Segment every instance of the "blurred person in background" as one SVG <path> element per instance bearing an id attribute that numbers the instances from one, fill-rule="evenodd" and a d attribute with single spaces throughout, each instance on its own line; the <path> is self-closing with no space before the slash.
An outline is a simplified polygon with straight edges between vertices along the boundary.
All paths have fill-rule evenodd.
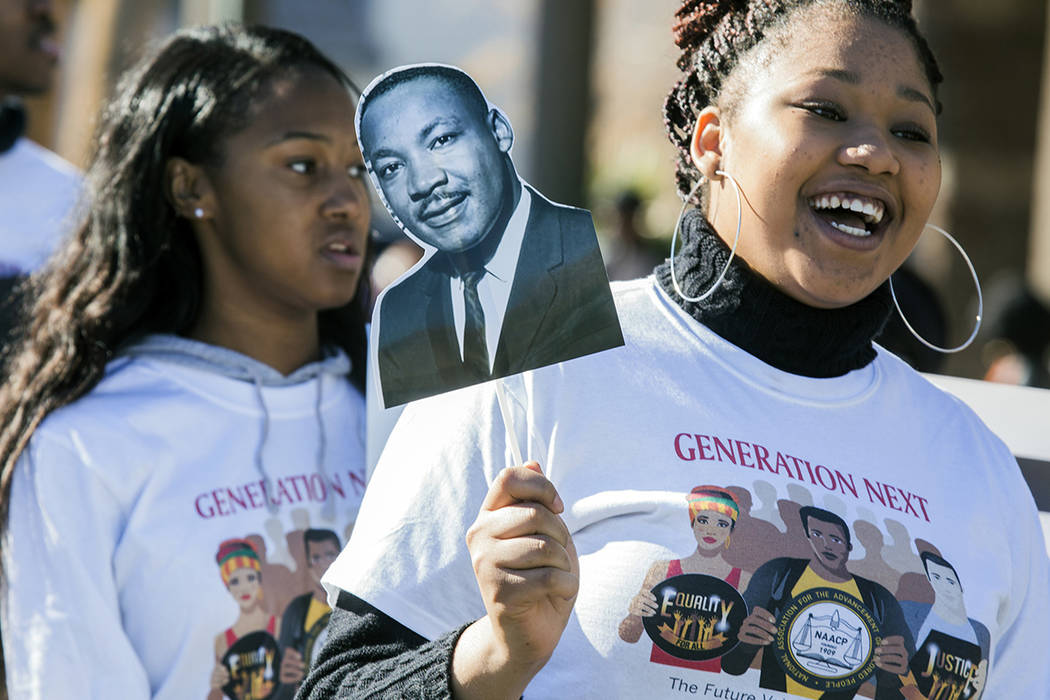
<path id="1" fill-rule="evenodd" d="M 285 604 L 315 589 L 300 542 L 309 528 L 343 532 L 354 520 L 363 490 L 365 334 L 370 216 L 363 161 L 353 126 L 355 88 L 346 75 L 304 38 L 281 30 L 230 25 L 179 31 L 126 72 L 101 115 L 94 156 L 86 175 L 86 206 L 75 230 L 46 267 L 30 279 L 31 309 L 5 369 L 8 379 L 0 391 L 0 514 L 4 521 L 2 630 L 8 689 L 15 698 L 168 698 L 271 697 L 307 671 L 301 654 L 277 646 Z"/>
<path id="2" fill-rule="evenodd" d="M 50 89 L 59 56 L 59 47 L 56 41 L 56 25 L 49 0 L 0 0 L 0 334 L 10 327 L 14 304 L 7 303 L 13 288 L 25 275 L 40 266 L 66 231 L 79 190 L 80 176 L 76 168 L 55 154 L 25 137 L 27 118 L 21 98 L 41 95 Z"/>
<path id="3" fill-rule="evenodd" d="M 992 280 L 987 293 L 987 316 L 989 323 L 984 333 L 985 341 L 981 351 L 986 368 L 984 379 L 988 381 L 1050 389 L 1050 310 L 1021 279 L 1010 276 Z"/>
<path id="4" fill-rule="evenodd" d="M 388 243 L 377 252 L 372 268 L 371 287 L 373 308 L 380 293 L 410 269 L 422 258 L 424 250 L 404 235 Z"/>
<path id="5" fill-rule="evenodd" d="M 667 257 L 669 241 L 648 237 L 643 231 L 643 224 L 645 203 L 640 193 L 633 189 L 625 189 L 616 196 L 614 204 L 614 223 L 607 232 L 610 239 L 607 245 L 607 252 L 603 251 L 609 280 L 628 280 L 648 276 L 655 267 Z"/>
<path id="6" fill-rule="evenodd" d="M 906 263 L 893 274 L 894 290 L 903 311 L 918 334 L 933 344 L 943 347 L 948 343 L 947 330 L 947 320 L 944 309 L 934 288 Z M 945 355 L 924 345 L 907 328 L 899 314 L 892 314 L 876 339 L 879 345 L 894 353 L 919 372 L 939 373 L 945 364 Z"/>

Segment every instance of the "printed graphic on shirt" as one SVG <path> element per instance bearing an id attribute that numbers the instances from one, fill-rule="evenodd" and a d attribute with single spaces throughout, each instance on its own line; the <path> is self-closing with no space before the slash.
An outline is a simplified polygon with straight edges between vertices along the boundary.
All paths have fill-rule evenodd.
<path id="1" fill-rule="evenodd" d="M 216 670 L 213 674 L 213 687 L 219 687 L 225 695 L 233 700 L 266 700 L 272 698 L 277 686 L 277 670 L 280 664 L 277 642 L 277 618 L 265 608 L 261 569 L 262 564 L 257 547 L 246 539 L 230 539 L 221 543 L 215 556 L 223 582 L 240 609 L 236 622 L 215 637 Z"/>
<path id="2" fill-rule="evenodd" d="M 291 700 L 323 643 L 330 612 L 320 580 L 322 575 L 340 553 L 343 539 L 333 530 L 309 527 L 306 511 L 294 511 L 292 517 L 300 527 L 285 534 L 280 519 L 270 519 L 267 528 L 271 540 L 286 545 L 268 556 L 264 538 L 257 534 L 222 541 L 214 555 L 222 582 L 239 608 L 232 623 L 215 637 L 215 668 L 212 674 L 210 700 Z M 352 528 L 351 524 L 342 535 L 347 538 Z"/>
<path id="3" fill-rule="evenodd" d="M 970 700 L 982 694 L 987 673 L 990 636 L 986 626 L 967 616 L 962 585 L 954 568 L 946 559 L 932 552 L 922 552 L 921 559 L 934 593 L 933 603 L 902 602 L 906 620 L 916 640 L 916 653 L 911 657 L 909 665 L 918 689 L 930 700 Z"/>
<path id="4" fill-rule="evenodd" d="M 221 688 L 227 697 L 237 700 L 264 700 L 273 697 L 277 686 L 277 670 L 279 662 L 279 654 L 273 632 L 269 630 L 256 631 L 236 639 L 223 656 L 221 662 L 228 671 L 230 680 Z"/>
<path id="5" fill-rule="evenodd" d="M 727 490 L 707 485 L 694 487 L 687 496 L 689 523 L 697 544 L 695 551 L 681 559 L 655 562 L 650 568 L 637 594 L 631 601 L 627 616 L 620 624 L 619 637 L 631 644 L 638 641 L 644 628 L 653 644 L 650 658 L 651 662 L 715 672 L 720 671 L 717 658 L 736 644 L 739 627 L 747 611 L 737 588 L 740 584 L 742 572 L 724 558 L 740 513 L 739 501 Z"/>
<path id="6" fill-rule="evenodd" d="M 736 644 L 736 634 L 746 613 L 743 600 L 736 590 L 723 580 L 702 574 L 683 574 L 666 579 L 655 586 L 652 591 L 659 604 L 657 614 L 645 617 L 643 623 L 647 634 L 656 646 L 677 659 L 700 661 L 716 658 Z"/>
<path id="7" fill-rule="evenodd" d="M 876 620 L 860 600 L 839 589 L 823 587 L 808 590 L 790 600 L 779 620 L 773 648 L 781 667 L 793 681 L 810 688 L 824 691 L 855 687 L 869 678 L 875 671 L 873 652 L 876 645 L 881 642 Z"/>
<path id="8" fill-rule="evenodd" d="M 652 562 L 618 629 L 620 640 L 635 645 L 644 631 L 652 643 L 649 662 L 694 670 L 755 678 L 758 687 L 804 698 L 902 697 L 930 700 L 968 700 L 981 697 L 988 666 L 989 634 L 986 626 L 967 616 L 962 585 L 955 570 L 932 542 L 912 538 L 904 524 L 894 519 L 884 519 L 880 527 L 871 511 L 861 508 L 851 527 L 840 514 L 849 512 L 842 500 L 825 494 L 823 508 L 815 506 L 812 494 L 799 484 L 788 484 L 786 498 L 769 482 L 755 481 L 749 489 L 739 486 L 697 486 L 684 498 L 696 549 L 680 559 Z"/>
<path id="9" fill-rule="evenodd" d="M 981 649 L 975 644 L 952 637 L 932 629 L 918 646 L 918 650 L 912 658 L 910 666 L 916 680 L 917 686 L 928 700 L 968 700 L 977 696 L 983 684 L 988 662 L 983 659 Z"/>

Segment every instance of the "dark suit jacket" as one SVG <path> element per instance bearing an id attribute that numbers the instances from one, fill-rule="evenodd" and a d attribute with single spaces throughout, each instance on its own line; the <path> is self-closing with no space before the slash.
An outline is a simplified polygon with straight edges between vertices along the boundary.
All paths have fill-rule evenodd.
<path id="1" fill-rule="evenodd" d="M 389 407 L 490 379 L 506 376 L 622 345 L 623 339 L 591 219 L 588 211 L 553 205 L 531 189 L 531 208 L 498 343 L 491 377 L 472 375 L 461 362 L 450 297 L 451 265 L 447 256 L 438 250 L 421 268 L 386 291 L 379 307 L 378 368 L 385 406 Z"/>
<path id="2" fill-rule="evenodd" d="M 778 618 L 793 597 L 791 592 L 809 564 L 809 560 L 784 557 L 770 560 L 757 569 L 743 595 L 749 611 L 760 605 Z M 854 580 L 861 594 L 862 601 L 875 618 L 883 637 L 903 635 L 909 658 L 914 652 L 914 644 L 899 604 L 892 594 L 880 584 L 855 575 Z M 776 659 L 770 644 L 764 648 L 761 664 L 760 683 L 761 688 L 786 691 L 785 674 Z M 722 658 L 722 670 L 734 675 L 741 675 L 747 670 L 755 656 L 762 647 L 740 643 Z M 895 675 L 876 669 L 876 698 L 904 698 L 900 691 L 901 682 Z M 822 696 L 823 700 L 848 700 L 855 696 L 856 688 L 842 691 L 826 691 Z"/>

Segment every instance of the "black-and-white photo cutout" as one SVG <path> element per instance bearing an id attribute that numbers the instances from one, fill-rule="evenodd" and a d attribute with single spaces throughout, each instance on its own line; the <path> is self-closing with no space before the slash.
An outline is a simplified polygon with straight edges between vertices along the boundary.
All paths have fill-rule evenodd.
<path id="1" fill-rule="evenodd" d="M 357 131 L 369 173 L 393 219 L 427 252 L 419 263 L 380 295 L 373 317 L 372 336 L 381 394 L 386 407 L 619 346 L 624 343 L 589 211 L 552 203 L 519 178 L 510 155 L 514 135 L 506 114 L 488 102 L 473 78 L 457 68 L 429 63 L 394 69 L 373 81 L 364 91 L 357 109 Z"/>

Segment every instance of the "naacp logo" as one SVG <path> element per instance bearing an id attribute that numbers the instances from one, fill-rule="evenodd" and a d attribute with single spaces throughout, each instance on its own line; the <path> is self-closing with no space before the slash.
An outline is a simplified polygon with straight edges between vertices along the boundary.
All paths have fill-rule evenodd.
<path id="1" fill-rule="evenodd" d="M 881 640 L 875 619 L 861 601 L 841 590 L 830 588 L 816 588 L 801 593 L 789 602 L 779 619 L 773 652 L 787 675 L 806 687 L 823 691 L 853 688 L 867 680 L 875 671 L 874 649 Z"/>
<path id="2" fill-rule="evenodd" d="M 656 646 L 674 657 L 692 661 L 700 661 L 719 657 L 736 645 L 738 632 L 747 612 L 744 600 L 735 588 L 723 580 L 712 576 L 700 574 L 681 574 L 664 580 L 651 589 L 659 605 L 656 614 L 645 618 L 643 623 L 647 634 Z"/>

